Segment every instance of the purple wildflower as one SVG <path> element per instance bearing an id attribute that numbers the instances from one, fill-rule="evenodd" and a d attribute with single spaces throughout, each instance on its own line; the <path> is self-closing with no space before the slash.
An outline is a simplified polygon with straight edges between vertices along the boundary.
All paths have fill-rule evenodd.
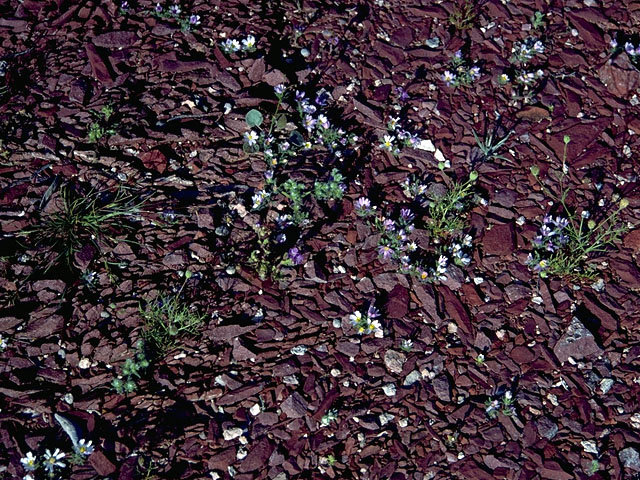
<path id="1" fill-rule="evenodd" d="M 296 92 L 295 96 L 296 100 L 300 102 L 301 101 L 305 98 L 305 92 L 296 90 Z"/>
<path id="2" fill-rule="evenodd" d="M 610 46 L 612 49 L 616 49 L 618 47 L 618 43 L 616 39 L 614 37 L 610 42 Z"/>
<path id="3" fill-rule="evenodd" d="M 569 224 L 569 220 L 558 216 L 553 221 L 553 222 L 557 228 L 562 229 L 566 228 Z"/>
<path id="4" fill-rule="evenodd" d="M 365 197 L 361 197 L 354 202 L 354 208 L 358 211 L 368 211 L 371 207 L 371 203 L 369 199 Z"/>
<path id="5" fill-rule="evenodd" d="M 540 229 L 540 234 L 544 237 L 549 237 L 554 235 L 555 233 L 555 231 L 545 224 Z"/>
<path id="6" fill-rule="evenodd" d="M 126 0 L 121 3 L 121 9 L 126 12 L 129 8 L 130 7 L 128 1 L 127 2 Z"/>
<path id="7" fill-rule="evenodd" d="M 176 16 L 180 14 L 181 10 L 179 6 L 175 4 L 171 6 L 169 10 L 172 15 Z"/>
<path id="8" fill-rule="evenodd" d="M 385 219 L 382 225 L 384 230 L 387 231 L 394 231 L 395 229 L 395 225 L 393 220 L 391 219 Z"/>
<path id="9" fill-rule="evenodd" d="M 635 48 L 631 42 L 626 42 L 624 46 L 626 53 L 633 55 L 635 51 Z"/>
<path id="10" fill-rule="evenodd" d="M 393 254 L 394 253 L 392 248 L 386 245 L 384 245 L 379 247 L 378 251 L 380 256 L 384 259 L 390 259 Z"/>
<path id="11" fill-rule="evenodd" d="M 546 245 L 546 250 L 550 252 L 554 252 L 556 249 L 557 248 L 553 241 L 549 240 Z"/>
<path id="12" fill-rule="evenodd" d="M 190 24 L 195 26 L 200 24 L 200 16 L 198 15 L 191 15 L 189 19 L 189 22 Z"/>
<path id="13" fill-rule="evenodd" d="M 319 106 L 323 107 L 327 105 L 330 98 L 330 97 L 329 93 L 324 90 L 321 90 L 317 95 L 315 101 L 315 103 Z"/>
<path id="14" fill-rule="evenodd" d="M 396 89 L 396 93 L 398 96 L 400 101 L 404 101 L 408 100 L 409 96 L 407 92 L 405 91 L 403 87 L 397 87 Z"/>
<path id="15" fill-rule="evenodd" d="M 157 13 L 161 13 L 163 9 L 161 5 L 159 4 L 161 3 L 157 3 L 155 7 L 155 12 Z"/>
<path id="16" fill-rule="evenodd" d="M 368 319 L 374 319 L 379 317 L 380 316 L 380 312 L 379 311 L 374 305 L 370 305 L 368 309 L 367 314 Z"/>
<path id="17" fill-rule="evenodd" d="M 400 214 L 402 218 L 405 222 L 411 222 L 414 218 L 414 214 L 409 209 L 403 208 L 400 213 Z"/>
<path id="18" fill-rule="evenodd" d="M 288 255 L 290 259 L 294 265 L 299 265 L 304 262 L 304 258 L 303 256 L 300 252 L 298 248 L 294 247 L 290 249 L 289 248 Z"/>
<path id="19" fill-rule="evenodd" d="M 317 110 L 315 106 L 308 103 L 303 103 L 302 105 L 302 109 L 304 113 L 311 114 L 315 113 Z"/>
<path id="20" fill-rule="evenodd" d="M 274 92 L 278 95 L 282 95 L 284 92 L 286 88 L 284 84 L 279 84 L 274 87 Z"/>
<path id="21" fill-rule="evenodd" d="M 540 53 L 540 54 L 544 52 L 544 47 L 543 43 L 539 40 L 538 40 L 534 43 L 533 48 L 533 49 L 536 53 Z"/>
<path id="22" fill-rule="evenodd" d="M 314 127 L 316 123 L 316 119 L 315 119 L 310 115 L 306 115 L 304 119 L 304 125 L 307 130 L 307 131 L 311 132 L 311 131 Z"/>

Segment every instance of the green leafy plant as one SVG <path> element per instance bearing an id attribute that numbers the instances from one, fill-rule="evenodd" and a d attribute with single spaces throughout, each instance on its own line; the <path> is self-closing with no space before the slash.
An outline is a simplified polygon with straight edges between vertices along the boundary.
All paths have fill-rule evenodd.
<path id="1" fill-rule="evenodd" d="M 541 29 L 544 25 L 545 22 L 544 15 L 541 11 L 536 11 L 532 16 L 530 20 L 532 27 L 534 30 Z"/>
<path id="2" fill-rule="evenodd" d="M 187 271 L 184 276 L 184 280 L 179 290 L 174 294 L 162 296 L 154 301 L 148 303 L 145 309 L 140 309 L 144 324 L 143 335 L 145 343 L 154 354 L 160 356 L 164 355 L 177 346 L 180 339 L 186 336 L 196 335 L 206 319 L 206 315 L 198 313 L 192 306 L 184 302 L 181 296 L 187 282 L 192 276 L 191 272 Z"/>
<path id="3" fill-rule="evenodd" d="M 295 225 L 301 226 L 308 222 L 309 213 L 304 208 L 304 198 L 309 192 L 305 192 L 306 186 L 302 183 L 289 178 L 282 185 L 279 191 L 284 197 L 288 199 L 292 212 L 292 220 Z"/>
<path id="4" fill-rule="evenodd" d="M 98 112 L 93 112 L 93 116 L 97 119 L 94 122 L 90 124 L 87 135 L 88 139 L 91 143 L 97 143 L 106 135 L 112 135 L 116 133 L 114 126 L 110 124 L 114 111 L 113 107 L 110 105 L 106 105 Z"/>
<path id="5" fill-rule="evenodd" d="M 437 239 L 443 239 L 462 231 L 467 226 L 467 221 L 466 216 L 462 214 L 467 208 L 473 189 L 473 187 L 478 177 L 478 173 L 472 170 L 467 181 L 461 182 L 453 182 L 450 188 L 443 192 L 435 192 L 430 195 L 428 209 L 430 218 L 427 224 L 427 228 L 433 237 Z"/>
<path id="6" fill-rule="evenodd" d="M 473 136 L 482 154 L 482 160 L 490 160 L 492 159 L 507 160 L 504 156 L 498 154 L 499 149 L 505 144 L 513 132 L 513 130 L 509 130 L 502 138 L 498 138 L 496 130 L 491 131 L 486 134 L 482 140 L 474 129 L 472 129 Z"/>
<path id="7" fill-rule="evenodd" d="M 140 378 L 142 372 L 150 366 L 145 351 L 145 343 L 140 339 L 135 346 L 135 352 L 132 358 L 126 359 L 120 373 L 112 382 L 112 386 L 119 394 L 135 392 L 137 388 L 136 379 Z"/>
<path id="8" fill-rule="evenodd" d="M 41 223 L 22 232 L 21 236 L 29 237 L 36 245 L 45 245 L 58 254 L 47 266 L 47 270 L 62 260 L 71 268 L 75 254 L 88 244 L 93 245 L 99 252 L 104 242 L 115 242 L 117 233 L 133 228 L 128 221 L 138 216 L 144 201 L 129 193 L 125 188 L 121 187 L 114 193 L 91 190 L 86 193 L 68 186 L 62 186 L 55 211 L 44 213 Z M 52 196 L 49 191 L 45 196 Z"/>
<path id="9" fill-rule="evenodd" d="M 473 0 L 464 0 L 463 2 L 456 4 L 448 19 L 450 25 L 452 25 L 455 29 L 460 31 L 472 28 L 476 18 L 475 6 Z"/>
<path id="10" fill-rule="evenodd" d="M 338 418 L 338 411 L 335 409 L 331 409 L 325 413 L 326 414 L 322 416 L 320 424 L 325 427 L 329 425 L 333 422 L 336 422 Z"/>
<path id="11" fill-rule="evenodd" d="M 606 251 L 608 246 L 615 244 L 620 238 L 621 234 L 628 231 L 628 227 L 619 221 L 620 212 L 629 205 L 628 199 L 621 199 L 611 213 L 603 215 L 599 220 L 594 219 L 589 211 L 583 208 L 579 210 L 570 206 L 567 200 L 572 187 L 565 182 L 569 169 L 566 163 L 567 146 L 570 142 L 570 137 L 565 135 L 561 170 L 556 175 L 556 179 L 559 184 L 558 193 L 554 193 L 540 178 L 540 169 L 536 166 L 531 167 L 531 172 L 545 193 L 559 204 L 560 210 L 557 216 L 545 215 L 539 233 L 532 241 L 534 249 L 527 259 L 528 266 L 542 277 L 556 276 L 579 280 L 593 280 L 596 275 L 596 268 L 588 262 Z"/>
<path id="12" fill-rule="evenodd" d="M 343 182 L 344 178 L 342 174 L 335 167 L 331 172 L 329 179 L 324 182 L 317 181 L 314 186 L 314 194 L 317 199 L 325 201 L 342 199 L 344 194 L 345 186 Z"/>

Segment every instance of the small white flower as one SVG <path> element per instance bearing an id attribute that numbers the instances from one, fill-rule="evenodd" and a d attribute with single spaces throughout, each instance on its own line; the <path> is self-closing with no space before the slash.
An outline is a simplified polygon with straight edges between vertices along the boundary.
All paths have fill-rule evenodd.
<path id="1" fill-rule="evenodd" d="M 381 145 L 381 148 L 385 150 L 391 151 L 393 149 L 393 145 L 394 137 L 392 136 L 386 135 L 383 137 L 383 141 Z"/>
<path id="2" fill-rule="evenodd" d="M 7 348 L 8 344 L 6 338 L 1 335 L 0 336 L 0 350 L 3 350 Z"/>
<path id="3" fill-rule="evenodd" d="M 88 443 L 85 439 L 81 439 L 78 443 L 78 444 L 74 446 L 75 452 L 80 455 L 88 456 L 92 454 L 94 452 L 94 448 L 92 445 L 92 441 L 88 441 Z"/>
<path id="4" fill-rule="evenodd" d="M 253 130 L 249 132 L 245 132 L 244 137 L 245 140 L 248 146 L 253 146 L 256 144 L 259 137 L 257 133 Z"/>
<path id="5" fill-rule="evenodd" d="M 37 459 L 32 452 L 28 452 L 25 457 L 21 458 L 20 461 L 26 471 L 34 471 L 37 467 Z"/>
<path id="6" fill-rule="evenodd" d="M 246 50 L 250 50 L 254 48 L 255 46 L 256 40 L 254 36 L 250 34 L 247 38 L 242 41 L 243 48 Z"/>
<path id="7" fill-rule="evenodd" d="M 384 333 L 381 325 L 379 321 L 377 320 L 373 320 L 369 326 L 369 329 L 374 332 L 374 337 L 377 338 L 382 338 L 384 337 Z"/>
<path id="8" fill-rule="evenodd" d="M 399 117 L 391 117 L 388 124 L 388 129 L 391 130 L 395 130 L 397 126 L 400 119 Z"/>
<path id="9" fill-rule="evenodd" d="M 360 311 L 356 311 L 348 317 L 353 324 L 355 324 L 359 323 L 362 319 L 362 315 Z"/>
<path id="10" fill-rule="evenodd" d="M 230 48 L 232 52 L 236 52 L 240 50 L 241 48 L 240 42 L 236 39 L 234 39 L 229 42 Z"/>
<path id="11" fill-rule="evenodd" d="M 510 400 L 512 399 L 512 394 L 510 390 L 507 390 L 504 395 L 505 400 L 509 401 Z"/>
<path id="12" fill-rule="evenodd" d="M 53 453 L 53 455 L 48 448 L 44 456 L 44 465 L 45 469 L 51 473 L 57 467 L 64 468 L 66 464 L 60 461 L 66 455 L 60 451 L 57 447 Z"/>

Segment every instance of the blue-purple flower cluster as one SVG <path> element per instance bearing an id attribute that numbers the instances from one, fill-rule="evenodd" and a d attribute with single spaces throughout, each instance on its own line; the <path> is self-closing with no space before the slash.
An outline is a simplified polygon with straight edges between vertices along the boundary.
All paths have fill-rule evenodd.
<path id="1" fill-rule="evenodd" d="M 161 18 L 172 18 L 178 21 L 181 26 L 182 31 L 188 32 L 194 27 L 200 24 L 200 16 L 193 14 L 183 14 L 182 10 L 179 4 L 175 3 L 168 8 L 164 8 L 160 3 L 156 3 L 156 4 L 152 11 L 152 14 Z M 128 13 L 130 7 L 128 1 L 123 1 L 121 4 L 121 10 L 126 13 Z"/>
<path id="2" fill-rule="evenodd" d="M 313 102 L 304 91 L 296 90 L 295 97 L 296 105 L 301 121 L 302 125 L 308 136 L 303 145 L 306 150 L 312 149 L 314 146 L 325 147 L 337 158 L 343 157 L 345 150 L 356 143 L 358 139 L 355 134 L 349 134 L 343 129 L 332 124 L 325 113 L 323 113 L 323 109 L 327 107 L 331 99 L 331 95 L 326 90 L 322 89 L 315 96 Z"/>
<path id="3" fill-rule="evenodd" d="M 415 230 L 414 222 L 415 216 L 409 208 L 401 208 L 399 217 L 395 220 L 389 217 L 377 216 L 373 221 L 373 226 L 378 230 L 380 237 L 378 245 L 378 252 L 380 259 L 394 262 L 402 273 L 409 274 L 422 281 L 429 282 L 446 280 L 447 268 L 452 261 L 461 266 L 467 266 L 471 260 L 468 251 L 472 244 L 471 237 L 467 235 L 458 242 L 453 242 L 446 248 L 438 248 L 432 255 L 420 249 L 412 237 Z M 365 197 L 360 197 L 354 204 L 355 211 L 358 216 L 365 218 L 376 215 L 376 210 L 372 208 L 370 200 Z"/>
<path id="4" fill-rule="evenodd" d="M 352 314 L 349 317 L 351 323 L 354 327 L 359 335 L 365 335 L 372 334 L 377 338 L 384 338 L 384 332 L 381 324 L 379 320 L 376 320 L 380 317 L 380 313 L 374 305 L 370 305 L 365 315 L 362 315 L 361 311 L 356 311 Z"/>
<path id="5" fill-rule="evenodd" d="M 512 49 L 511 63 L 516 63 L 525 64 L 532 60 L 535 56 L 544 53 L 545 49 L 543 42 L 539 39 L 531 37 L 524 41 L 515 43 Z"/>
<path id="6" fill-rule="evenodd" d="M 450 69 L 445 70 L 442 76 L 442 79 L 446 85 L 451 87 L 466 86 L 472 85 L 475 81 L 479 79 L 481 75 L 481 70 L 479 66 L 472 62 L 464 58 L 462 53 L 459 49 L 454 55 L 450 63 Z"/>
<path id="7" fill-rule="evenodd" d="M 549 261 L 553 254 L 566 245 L 569 241 L 569 237 L 567 234 L 567 228 L 569 225 L 569 219 L 559 216 L 553 217 L 547 214 L 543 219 L 542 225 L 538 234 L 532 240 L 534 251 L 530 253 L 527 259 L 527 265 L 535 272 L 544 277 L 549 264 Z"/>
<path id="8" fill-rule="evenodd" d="M 623 46 L 624 51 L 630 56 L 631 56 L 633 61 L 637 58 L 640 58 L 640 42 L 638 45 L 634 45 L 631 41 L 626 41 Z M 610 41 L 611 48 L 615 51 L 621 47 L 618 42 L 615 38 Z"/>
<path id="9" fill-rule="evenodd" d="M 387 134 L 383 135 L 381 141 L 380 148 L 389 152 L 396 156 L 400 154 L 401 150 L 406 147 L 415 148 L 420 144 L 421 140 L 418 136 L 400 127 L 400 117 L 391 117 L 387 123 Z"/>

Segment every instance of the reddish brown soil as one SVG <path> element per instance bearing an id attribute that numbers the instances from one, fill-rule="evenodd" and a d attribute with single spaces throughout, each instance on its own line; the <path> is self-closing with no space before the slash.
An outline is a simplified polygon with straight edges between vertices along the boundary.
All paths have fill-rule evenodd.
<path id="1" fill-rule="evenodd" d="M 524 264 L 546 202 L 528 168 L 558 166 L 565 134 L 571 136 L 568 152 L 574 204 L 592 204 L 598 182 L 604 197 L 616 193 L 631 201 L 623 219 L 637 225 L 640 203 L 637 185 L 640 126 L 637 103 L 640 74 L 623 53 L 611 60 L 608 43 L 614 34 L 637 35 L 640 24 L 640 3 L 628 1 L 480 2 L 474 28 L 458 33 L 446 23 L 454 4 L 424 1 L 302 2 L 302 13 L 293 2 L 196 2 L 189 8 L 203 23 L 186 35 L 173 22 L 133 13 L 124 17 L 113 2 L 9 0 L 0 5 L 0 55 L 8 64 L 0 112 L 4 156 L 0 161 L 0 332 L 9 345 L 0 355 L 0 471 L 4 478 L 22 478 L 21 456 L 58 447 L 70 451 L 70 442 L 52 416 L 57 412 L 74 421 L 97 448 L 85 465 L 67 469 L 68 478 L 145 479 L 139 464 L 153 462 L 156 479 L 256 478 L 463 479 L 633 479 L 640 462 L 623 467 L 630 448 L 640 452 L 640 318 L 638 296 L 640 235 L 633 230 L 603 258 L 604 291 L 556 279 L 540 280 Z M 337 219 L 325 218 L 305 240 L 309 263 L 290 271 L 285 282 L 262 281 L 243 262 L 253 245 L 253 233 L 236 209 L 250 206 L 251 189 L 261 186 L 264 167 L 241 151 L 245 112 L 252 107 L 273 108 L 272 86 L 284 81 L 330 90 L 346 126 L 364 138 L 356 160 L 344 168 L 350 183 Z M 402 198 L 400 183 L 410 171 L 439 174 L 432 153 L 409 149 L 396 159 L 373 147 L 389 113 L 397 86 L 409 92 L 402 115 L 443 152 L 459 175 L 477 168 L 479 192 L 488 201 L 470 213 L 476 248 L 466 278 L 431 285 L 419 283 L 378 260 L 366 227 L 351 211 L 354 199 L 377 190 L 391 203 Z M 55 268 L 44 274 L 37 266 L 45 251 L 16 238 L 16 233 L 37 223 L 42 198 L 53 183 L 72 182 L 107 190 L 122 182 L 151 197 L 128 240 L 104 247 L 113 278 L 91 252 L 75 259 L 98 273 L 97 289 L 86 289 L 74 274 Z M 139 301 L 180 284 L 176 271 L 196 271 L 188 296 L 210 319 L 202 333 L 151 366 L 135 394 L 117 395 L 110 384 L 140 335 Z M 536 9 L 547 13 L 545 75 L 531 107 L 496 81 L 516 41 L 526 38 L 529 19 Z M 464 46 L 482 63 L 484 74 L 472 88 L 446 88 L 440 78 L 453 52 Z M 480 162 L 472 131 L 494 128 L 499 112 L 503 126 L 515 129 L 502 159 Z M 359 338 L 348 326 L 348 315 L 375 300 L 384 313 L 385 339 Z M 110 103 L 116 107 L 117 133 L 96 147 L 85 139 L 91 111 Z M 218 49 L 222 35 L 256 35 L 259 50 L 243 59 L 225 55 Z M 508 388 L 515 394 L 516 414 L 488 419 L 483 402 Z M 569 346 L 562 340 L 574 317 L 593 334 Z M 407 337 L 415 344 L 397 370 L 384 363 Z M 216 235 L 225 213 L 235 211 L 230 236 Z M 338 409 L 338 421 L 321 428 L 319 421 L 329 409 Z M 158 221 L 164 211 L 176 212 L 178 221 L 170 225 Z M 243 428 L 243 437 L 225 441 L 224 430 Z M 142 0 L 131 7 L 140 12 L 154 6 Z M 415 384 L 402 386 L 412 371 L 420 373 Z M 396 396 L 387 397 L 382 386 L 396 384 Z M 424 40 L 440 37 L 439 48 L 427 48 Z M 297 173 L 309 178 L 315 167 L 303 166 Z M 300 344 L 308 347 L 302 356 L 290 352 Z M 225 272 L 229 263 L 239 265 L 235 274 Z M 474 362 L 479 353 L 486 355 L 484 366 Z M 584 450 L 592 441 L 599 454 Z M 599 470 L 587 473 L 597 458 Z"/>

